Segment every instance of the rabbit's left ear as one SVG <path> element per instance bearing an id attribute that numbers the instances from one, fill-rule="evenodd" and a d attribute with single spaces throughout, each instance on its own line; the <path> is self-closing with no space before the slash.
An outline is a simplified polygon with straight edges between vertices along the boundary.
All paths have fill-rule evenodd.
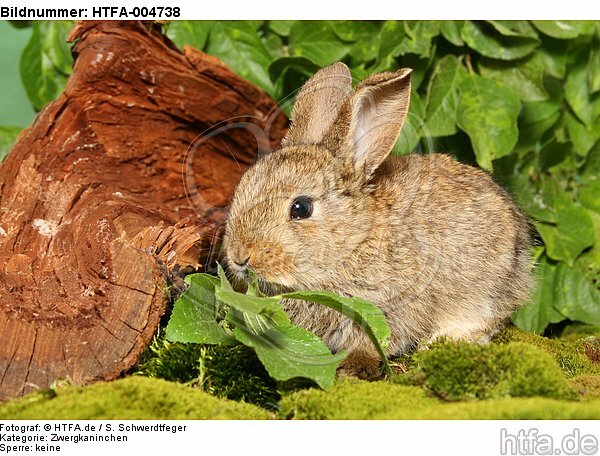
<path id="1" fill-rule="evenodd" d="M 389 154 L 394 146 L 406 118 L 410 101 L 411 86 L 410 77 L 412 69 L 401 69 L 397 71 L 376 74 L 364 80 L 355 90 L 350 100 L 350 105 L 346 115 L 346 131 L 343 149 L 352 154 L 351 158 L 356 169 L 368 177 L 373 173 Z"/>

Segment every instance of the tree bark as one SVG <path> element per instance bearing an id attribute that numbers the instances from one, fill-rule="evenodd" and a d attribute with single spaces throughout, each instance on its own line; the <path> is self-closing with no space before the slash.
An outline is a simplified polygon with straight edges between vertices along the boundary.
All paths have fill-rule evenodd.
<path id="1" fill-rule="evenodd" d="M 181 54 L 154 24 L 135 22 L 82 22 L 73 31 L 75 66 L 64 93 L 40 112 L 32 126 L 24 131 L 0 169 L 0 400 L 48 386 L 57 379 L 66 379 L 75 384 L 114 379 L 132 367 L 155 333 L 168 304 L 169 275 L 181 269 L 199 269 L 214 238 L 226 216 L 226 208 L 239 177 L 258 151 L 275 146 L 285 130 L 286 120 L 266 93 L 234 74 L 221 61 L 189 48 Z M 224 126 L 218 134 L 197 136 L 217 124 Z"/>

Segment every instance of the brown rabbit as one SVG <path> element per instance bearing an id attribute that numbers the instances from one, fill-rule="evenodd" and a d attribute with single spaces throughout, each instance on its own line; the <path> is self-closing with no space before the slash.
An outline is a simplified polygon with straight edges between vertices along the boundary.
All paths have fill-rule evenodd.
<path id="1" fill-rule="evenodd" d="M 329 290 L 343 295 L 358 296 L 378 305 L 387 318 L 392 334 L 387 355 L 399 355 L 422 341 L 443 337 L 483 342 L 488 340 L 527 297 L 533 281 L 530 265 L 531 236 L 528 223 L 509 196 L 486 172 L 460 163 L 443 154 L 389 157 L 407 114 L 410 97 L 410 68 L 370 76 L 352 90 L 350 72 L 344 64 L 338 63 L 320 70 L 300 90 L 292 115 L 292 124 L 279 150 L 261 159 L 244 174 L 235 192 L 225 233 L 224 245 L 229 269 L 241 277 L 250 266 L 263 281 L 279 289 Z M 350 353 L 341 368 L 347 374 L 369 379 L 378 376 L 379 360 L 376 351 L 362 330 L 347 318 L 320 305 L 290 300 L 283 304 L 293 323 L 317 333 L 334 352 L 345 349 Z"/>

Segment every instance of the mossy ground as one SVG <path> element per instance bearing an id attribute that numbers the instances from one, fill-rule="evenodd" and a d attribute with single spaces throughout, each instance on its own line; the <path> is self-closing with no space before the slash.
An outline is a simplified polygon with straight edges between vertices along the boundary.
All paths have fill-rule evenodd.
<path id="1" fill-rule="evenodd" d="M 158 338 L 143 357 L 134 375 L 109 383 L 100 383 L 82 388 L 65 386 L 42 391 L 0 405 L 0 419 L 245 419 L 573 419 L 600 419 L 600 329 L 583 327 L 555 340 L 527 333 L 511 327 L 505 330 L 486 346 L 441 341 L 424 350 L 404 356 L 393 363 L 398 373 L 390 381 L 368 382 L 341 378 L 331 390 L 325 391 L 314 388 L 286 392 L 272 382 L 252 352 L 242 347 L 206 347 L 195 345 L 171 344 Z"/>
<path id="2" fill-rule="evenodd" d="M 99 383 L 86 387 L 64 387 L 40 391 L 4 404 L 0 408 L 0 419 L 265 419 L 272 418 L 272 414 L 261 408 L 250 404 L 217 398 L 205 392 L 174 382 L 137 376 L 133 376 L 108 383 Z"/>

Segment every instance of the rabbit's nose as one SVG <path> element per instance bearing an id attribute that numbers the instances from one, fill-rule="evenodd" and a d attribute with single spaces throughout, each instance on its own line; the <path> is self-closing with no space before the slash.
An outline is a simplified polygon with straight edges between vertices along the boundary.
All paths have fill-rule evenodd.
<path id="1" fill-rule="evenodd" d="M 239 267 L 240 271 L 245 271 L 248 267 L 250 259 L 250 257 L 247 257 L 246 259 L 241 262 L 237 260 L 234 260 L 234 263 Z"/>

